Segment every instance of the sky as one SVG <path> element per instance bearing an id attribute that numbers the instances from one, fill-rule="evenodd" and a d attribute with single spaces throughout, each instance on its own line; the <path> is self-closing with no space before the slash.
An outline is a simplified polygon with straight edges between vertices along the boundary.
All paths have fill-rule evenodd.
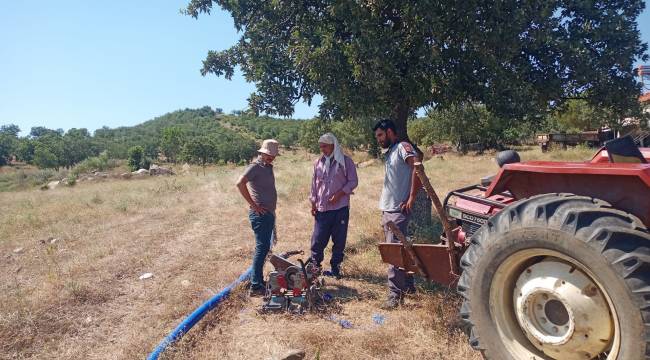
<path id="1" fill-rule="evenodd" d="M 85 0 L 42 1 L 20 1 L 0 0 L 0 125 L 13 123 L 21 127 L 24 136 L 33 125 L 54 128 L 86 128 L 92 131 L 103 126 L 132 126 L 174 110 L 207 106 L 222 108 L 226 113 L 247 108 L 247 97 L 256 89 L 238 73 L 231 81 L 212 75 L 201 77 L 200 70 L 208 50 L 224 50 L 238 40 L 230 15 L 216 8 L 210 16 L 204 15 L 197 20 L 179 13 L 188 0 L 89 1 Z M 646 9 L 638 20 L 643 42 L 650 43 L 650 10 Z M 309 118 L 317 114 L 317 101 L 311 107 L 301 103 L 296 107 L 295 118 Z"/>

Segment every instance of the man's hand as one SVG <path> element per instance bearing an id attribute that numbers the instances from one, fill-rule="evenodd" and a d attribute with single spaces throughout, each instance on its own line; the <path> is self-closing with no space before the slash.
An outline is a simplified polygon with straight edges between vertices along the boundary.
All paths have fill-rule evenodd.
<path id="1" fill-rule="evenodd" d="M 272 241 L 273 245 L 273 246 L 277 245 L 278 240 L 277 227 L 278 226 L 274 226 L 273 233 Z"/>
<path id="2" fill-rule="evenodd" d="M 317 212 L 317 208 L 315 204 L 312 204 L 311 209 L 311 215 L 315 217 Z"/>
<path id="3" fill-rule="evenodd" d="M 346 194 L 341 190 L 340 190 L 329 198 L 328 201 L 331 204 L 335 204 Z"/>
<path id="4" fill-rule="evenodd" d="M 406 203 L 402 202 L 400 205 L 402 212 L 410 213 L 412 210 L 413 205 L 415 201 L 415 198 L 410 196 Z"/>
<path id="5" fill-rule="evenodd" d="M 266 214 L 269 211 L 261 205 L 254 203 L 249 207 L 257 214 L 260 215 Z"/>

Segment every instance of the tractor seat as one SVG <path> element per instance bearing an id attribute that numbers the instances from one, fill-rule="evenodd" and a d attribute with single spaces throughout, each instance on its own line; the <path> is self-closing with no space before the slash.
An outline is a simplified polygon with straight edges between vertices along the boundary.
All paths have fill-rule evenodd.
<path id="1" fill-rule="evenodd" d="M 644 157 L 632 138 L 630 135 L 623 137 L 608 141 L 604 144 L 607 151 L 610 162 L 615 163 L 647 163 L 647 161 Z"/>

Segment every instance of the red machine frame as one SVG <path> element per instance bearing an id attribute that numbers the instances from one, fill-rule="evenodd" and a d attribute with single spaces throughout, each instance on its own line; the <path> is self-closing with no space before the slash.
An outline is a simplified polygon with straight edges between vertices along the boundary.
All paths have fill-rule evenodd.
<path id="1" fill-rule="evenodd" d="M 572 193 L 578 195 L 596 197 L 610 203 L 614 207 L 637 216 L 646 226 L 650 226 L 650 164 L 630 163 L 610 163 L 605 149 L 600 149 L 589 162 L 563 162 L 533 161 L 509 164 L 503 166 L 487 188 L 476 185 L 457 190 L 449 194 L 445 200 L 445 211 L 447 211 L 447 202 L 450 196 L 458 196 L 469 205 L 484 206 L 483 213 L 489 216 L 499 211 L 511 202 L 540 194 L 551 193 Z M 380 252 L 383 261 L 423 276 L 434 282 L 449 286 L 455 283 L 459 276 L 453 269 L 457 269 L 460 256 L 471 243 L 465 239 L 465 231 L 458 225 L 450 232 L 454 246 L 449 246 L 448 239 L 443 235 L 441 244 L 411 244 L 408 252 L 403 244 L 379 243 Z M 650 148 L 640 148 L 643 157 L 650 162 Z M 416 255 L 423 268 L 419 268 L 410 253 Z M 469 190 L 475 193 L 468 194 Z"/>

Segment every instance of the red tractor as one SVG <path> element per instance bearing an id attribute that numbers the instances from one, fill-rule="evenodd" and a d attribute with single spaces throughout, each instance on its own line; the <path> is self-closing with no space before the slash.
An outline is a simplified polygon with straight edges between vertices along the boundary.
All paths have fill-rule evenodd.
<path id="1" fill-rule="evenodd" d="M 453 191 L 440 203 L 420 168 L 419 174 L 439 211 L 444 211 L 443 221 L 446 231 L 441 244 L 412 244 L 400 233 L 401 244 L 379 244 L 383 261 L 422 275 L 430 280 L 450 286 L 455 285 L 464 300 L 460 313 L 472 346 L 481 351 L 485 358 L 495 360 L 552 359 L 573 360 L 601 359 L 620 360 L 650 359 L 650 200 L 650 148 L 637 148 L 630 137 L 610 141 L 588 162 L 553 162 L 539 161 L 519 162 L 515 152 L 500 154 L 503 165 L 496 176 L 479 184 Z"/>

